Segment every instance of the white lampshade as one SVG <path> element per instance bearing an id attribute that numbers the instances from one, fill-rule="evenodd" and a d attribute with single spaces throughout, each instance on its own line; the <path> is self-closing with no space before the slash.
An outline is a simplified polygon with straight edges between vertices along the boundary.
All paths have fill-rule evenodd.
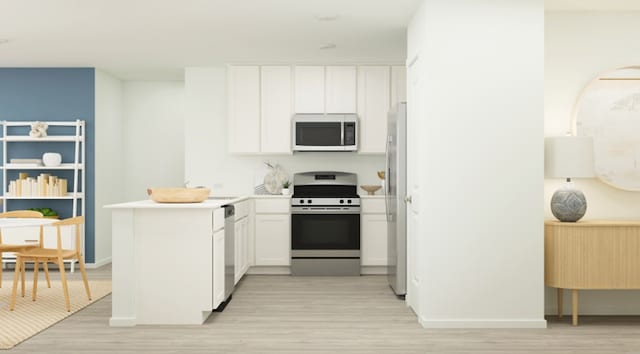
<path id="1" fill-rule="evenodd" d="M 545 173 L 547 177 L 558 178 L 590 178 L 595 176 L 594 162 L 593 157 L 593 141 L 592 137 L 564 136 L 562 137 L 550 137 L 545 139 Z"/>

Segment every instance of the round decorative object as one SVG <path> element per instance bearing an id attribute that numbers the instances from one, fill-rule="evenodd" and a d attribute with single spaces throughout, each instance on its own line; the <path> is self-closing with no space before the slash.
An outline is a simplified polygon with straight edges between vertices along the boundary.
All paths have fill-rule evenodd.
<path id="1" fill-rule="evenodd" d="M 574 110 L 575 131 L 577 136 L 593 136 L 595 174 L 602 181 L 616 188 L 632 191 L 640 191 L 640 133 L 640 77 L 640 66 L 631 66 L 612 71 L 599 76 L 588 85 L 583 92 Z"/>
<path id="2" fill-rule="evenodd" d="M 374 195 L 376 191 L 382 188 L 382 186 L 380 185 L 361 185 L 360 187 L 364 190 L 368 192 L 368 195 Z"/>
<path id="3" fill-rule="evenodd" d="M 554 193 L 551 200 L 551 210 L 554 216 L 559 220 L 563 222 L 575 222 L 582 218 L 585 215 L 587 207 L 586 199 L 583 193 L 576 189 L 571 189 L 561 188 Z"/>
<path id="4" fill-rule="evenodd" d="M 60 153 L 48 152 L 47 152 L 43 154 L 42 159 L 44 165 L 48 167 L 55 167 L 60 165 L 62 161 L 62 157 Z"/>
<path id="5" fill-rule="evenodd" d="M 280 165 L 276 165 L 264 176 L 264 186 L 267 192 L 274 194 L 281 194 L 284 182 L 288 181 L 288 175 Z"/>

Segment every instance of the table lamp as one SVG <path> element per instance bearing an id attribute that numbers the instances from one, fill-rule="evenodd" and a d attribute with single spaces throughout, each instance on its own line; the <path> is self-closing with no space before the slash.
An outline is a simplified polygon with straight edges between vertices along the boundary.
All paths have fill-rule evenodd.
<path id="1" fill-rule="evenodd" d="M 553 194 L 551 201 L 551 210 L 554 216 L 559 220 L 563 222 L 575 222 L 584 216 L 587 206 L 586 199 L 584 195 L 575 185 L 570 178 L 591 178 L 595 176 L 593 157 L 593 141 L 592 137 L 563 136 L 565 137 L 550 137 L 545 139 L 545 173 L 548 177 L 555 178 L 566 178 L 566 183 Z"/>

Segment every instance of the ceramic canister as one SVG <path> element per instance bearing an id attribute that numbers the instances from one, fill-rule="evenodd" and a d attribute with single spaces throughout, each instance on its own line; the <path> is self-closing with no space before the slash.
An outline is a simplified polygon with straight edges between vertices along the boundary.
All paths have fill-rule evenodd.
<path id="1" fill-rule="evenodd" d="M 51 152 L 47 152 L 43 154 L 42 159 L 44 165 L 48 167 L 53 167 L 58 166 L 60 165 L 62 161 L 62 157 L 60 153 Z"/>

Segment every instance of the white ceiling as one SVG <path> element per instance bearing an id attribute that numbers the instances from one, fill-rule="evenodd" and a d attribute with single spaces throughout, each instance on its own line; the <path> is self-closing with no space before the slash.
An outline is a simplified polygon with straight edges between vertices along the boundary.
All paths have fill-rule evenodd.
<path id="1" fill-rule="evenodd" d="M 58 66 L 98 67 L 124 79 L 156 80 L 161 79 L 182 79 L 183 68 L 189 66 L 207 66 L 228 63 L 289 63 L 404 62 L 406 49 L 406 26 L 422 0 L 45 0 L 0 0 L 0 39 L 8 39 L 7 43 L 0 44 L 0 67 Z M 322 43 L 335 43 L 337 48 L 329 50 L 319 50 Z M 338 16 L 336 21 L 319 21 L 316 16 Z"/>

